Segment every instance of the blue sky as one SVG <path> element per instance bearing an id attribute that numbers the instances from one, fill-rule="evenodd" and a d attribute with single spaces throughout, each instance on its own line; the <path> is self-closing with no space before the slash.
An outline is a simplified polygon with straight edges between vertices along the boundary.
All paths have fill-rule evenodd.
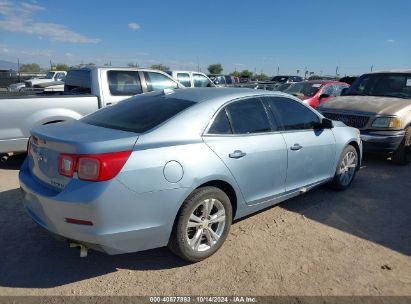
<path id="1" fill-rule="evenodd" d="M 302 71 L 306 68 L 319 74 L 334 74 L 338 65 L 340 74 L 359 74 L 369 71 L 372 64 L 375 69 L 402 68 L 411 68 L 411 28 L 410 24 L 411 0 L 346 0 L 240 1 L 136 1 L 128 0 L 106 1 L 83 0 L 57 1 L 38 0 L 25 2 L 0 0 L 0 60 L 16 61 L 18 57 L 22 63 L 36 62 L 47 68 L 49 62 L 73 64 L 93 62 L 102 65 L 108 61 L 117 66 L 124 66 L 132 62 L 145 66 L 162 63 L 174 69 L 196 69 L 198 62 L 203 72 L 210 63 L 222 63 L 225 72 L 247 69 L 272 75 L 277 73 L 278 65 L 281 73 L 296 73 L 297 68 Z"/>

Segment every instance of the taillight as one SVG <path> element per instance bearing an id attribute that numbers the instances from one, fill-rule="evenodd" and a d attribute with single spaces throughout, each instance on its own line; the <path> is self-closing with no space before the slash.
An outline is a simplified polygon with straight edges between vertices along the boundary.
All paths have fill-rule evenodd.
<path id="1" fill-rule="evenodd" d="M 58 157 L 58 168 L 59 174 L 65 176 L 72 177 L 74 173 L 76 168 L 76 164 L 78 156 L 77 155 L 69 154 L 60 154 Z"/>
<path id="2" fill-rule="evenodd" d="M 72 177 L 74 172 L 77 172 L 78 178 L 82 180 L 95 181 L 105 181 L 114 178 L 120 171 L 126 162 L 132 151 L 121 151 L 123 152 L 118 152 L 99 154 L 89 154 L 83 155 L 63 154 L 59 155 L 58 162 L 59 173 L 62 175 Z"/>

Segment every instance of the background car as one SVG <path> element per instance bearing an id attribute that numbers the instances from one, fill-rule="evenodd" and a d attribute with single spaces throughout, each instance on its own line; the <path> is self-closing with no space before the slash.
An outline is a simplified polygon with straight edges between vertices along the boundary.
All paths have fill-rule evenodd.
<path id="1" fill-rule="evenodd" d="M 235 85 L 236 83 L 233 76 L 229 75 L 210 74 L 208 76 L 213 82 L 216 86 L 221 87 L 230 87 Z"/>
<path id="2" fill-rule="evenodd" d="M 274 76 L 270 81 L 272 82 L 285 83 L 290 83 L 299 82 L 303 81 L 303 78 L 300 76 L 294 76 L 280 75 L 276 75 L 278 76 Z"/>
<path id="3" fill-rule="evenodd" d="M 326 102 L 332 98 L 341 95 L 342 90 L 349 87 L 349 85 L 345 83 L 332 81 L 325 81 L 317 80 L 313 81 L 306 81 L 293 84 L 282 92 L 293 95 L 301 99 L 305 103 L 315 108 L 320 104 Z"/>
<path id="4" fill-rule="evenodd" d="M 200 72 L 190 71 L 170 70 L 172 71 L 166 71 L 166 73 L 170 75 L 172 77 L 177 80 L 187 88 L 192 87 L 215 87 L 214 83 L 204 74 Z"/>

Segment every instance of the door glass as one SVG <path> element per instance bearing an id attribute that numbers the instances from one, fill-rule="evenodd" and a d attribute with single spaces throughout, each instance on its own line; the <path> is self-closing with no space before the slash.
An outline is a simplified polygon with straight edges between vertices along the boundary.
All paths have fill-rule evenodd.
<path id="1" fill-rule="evenodd" d="M 190 76 L 188 73 L 177 73 L 177 80 L 186 87 L 191 87 L 191 83 Z"/>
<path id="2" fill-rule="evenodd" d="M 312 129 L 320 123 L 319 117 L 312 111 L 297 101 L 288 98 L 280 97 L 268 97 L 267 100 L 270 106 L 270 108 L 276 115 L 281 123 L 284 130 L 299 130 Z"/>
<path id="3" fill-rule="evenodd" d="M 166 89 L 174 89 L 178 88 L 178 87 L 177 83 L 167 76 L 159 73 L 153 72 L 144 72 L 144 75 L 147 83 L 147 87 L 148 91 L 154 91 Z"/>
<path id="4" fill-rule="evenodd" d="M 225 109 L 222 109 L 217 115 L 208 131 L 208 134 L 231 134 L 232 132 L 230 124 L 228 119 L 227 114 Z"/>
<path id="5" fill-rule="evenodd" d="M 194 87 L 210 87 L 210 81 L 204 76 L 200 74 L 193 74 L 193 77 Z"/>
<path id="6" fill-rule="evenodd" d="M 246 134 L 255 133 L 270 132 L 271 128 L 265 110 L 261 101 L 257 98 L 253 98 L 235 102 L 227 106 L 227 111 L 229 115 L 233 132 L 236 134 Z"/>
<path id="7" fill-rule="evenodd" d="M 111 95 L 116 96 L 129 96 L 139 94 L 143 92 L 141 87 L 139 75 L 137 71 L 117 71 L 113 70 L 107 72 L 107 75 L 109 84 L 109 88 Z"/>
<path id="8" fill-rule="evenodd" d="M 334 85 L 330 84 L 328 85 L 326 85 L 323 89 L 321 93 L 322 94 L 326 94 L 330 96 L 336 96 L 335 91 L 335 89 Z"/>

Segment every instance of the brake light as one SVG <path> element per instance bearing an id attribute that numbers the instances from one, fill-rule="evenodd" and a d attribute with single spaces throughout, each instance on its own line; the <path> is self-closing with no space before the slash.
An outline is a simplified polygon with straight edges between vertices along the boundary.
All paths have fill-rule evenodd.
<path id="1" fill-rule="evenodd" d="M 123 152 L 118 152 L 99 154 L 82 154 L 78 155 L 68 154 L 61 154 L 58 158 L 58 163 L 59 173 L 65 176 L 72 177 L 75 171 L 77 172 L 78 178 L 82 180 L 95 181 L 104 181 L 112 179 L 120 172 L 130 155 L 132 151 L 121 151 Z"/>

